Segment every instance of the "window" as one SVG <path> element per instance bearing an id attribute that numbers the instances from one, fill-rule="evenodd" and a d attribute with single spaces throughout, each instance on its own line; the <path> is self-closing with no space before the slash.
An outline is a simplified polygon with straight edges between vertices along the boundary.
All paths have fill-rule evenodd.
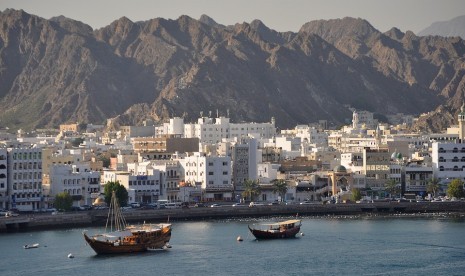
<path id="1" fill-rule="evenodd" d="M 214 171 L 213 173 L 212 171 L 207 174 L 209 175 L 214 175 Z"/>
<path id="2" fill-rule="evenodd" d="M 227 171 L 223 171 L 223 175 L 228 175 L 228 172 Z"/>

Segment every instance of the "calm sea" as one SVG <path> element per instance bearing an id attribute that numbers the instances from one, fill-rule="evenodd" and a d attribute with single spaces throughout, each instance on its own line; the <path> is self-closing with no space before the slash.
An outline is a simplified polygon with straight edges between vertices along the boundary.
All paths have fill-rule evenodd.
<path id="1" fill-rule="evenodd" d="M 285 240 L 257 241 L 248 233 L 247 224 L 272 221 L 278 218 L 254 220 L 225 220 L 190 222 L 173 222 L 172 248 L 168 250 L 144 253 L 112 256 L 96 256 L 90 247 L 86 245 L 81 234 L 84 229 L 76 229 L 0 234 L 0 276 L 16 275 L 27 276 L 48 275 L 72 276 L 91 275 L 232 275 L 465 275 L 465 221 L 463 217 L 458 219 L 436 216 L 437 217 L 361 218 L 303 218 L 302 234 L 295 239 Z M 40 248 L 26 250 L 21 246 L 33 243 L 40 243 Z M 98 228 L 87 228 L 91 234 L 102 230 Z M 238 236 L 244 237 L 243 243 L 235 241 Z M 71 259 L 66 256 L 71 253 L 76 257 Z"/>

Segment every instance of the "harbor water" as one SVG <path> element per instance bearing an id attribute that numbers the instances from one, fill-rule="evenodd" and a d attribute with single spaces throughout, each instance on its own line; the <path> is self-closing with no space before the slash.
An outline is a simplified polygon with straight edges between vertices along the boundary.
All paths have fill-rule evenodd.
<path id="1" fill-rule="evenodd" d="M 98 256 L 86 245 L 81 232 L 86 229 L 90 234 L 101 232 L 101 228 L 79 228 L 71 229 L 0 234 L 0 275 L 19 275 L 23 276 L 52 275 L 68 276 L 95 275 L 291 275 L 464 275 L 465 267 L 465 217 L 452 218 L 439 216 L 428 217 L 303 217 L 301 232 L 295 239 L 257 241 L 248 233 L 247 224 L 272 222 L 290 218 L 245 219 L 173 222 L 171 249 L 144 253 L 107 256 Z M 23 249 L 24 244 L 39 243 L 39 248 Z M 243 238 L 242 242 L 237 241 L 238 236 Z M 75 258 L 67 258 L 70 253 Z"/>

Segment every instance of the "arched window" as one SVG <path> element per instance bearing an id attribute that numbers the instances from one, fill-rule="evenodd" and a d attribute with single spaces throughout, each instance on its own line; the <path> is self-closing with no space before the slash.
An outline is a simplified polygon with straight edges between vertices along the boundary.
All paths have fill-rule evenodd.
<path id="1" fill-rule="evenodd" d="M 456 166 L 454 166 L 453 171 L 458 171 L 458 167 Z"/>
<path id="2" fill-rule="evenodd" d="M 458 152 L 458 148 L 454 147 L 456 148 L 453 148 L 453 152 L 456 153 Z"/>
<path id="3" fill-rule="evenodd" d="M 458 157 L 455 156 L 452 161 L 454 162 L 458 162 L 459 161 Z"/>
<path id="4" fill-rule="evenodd" d="M 442 156 L 440 157 L 439 158 L 439 162 L 445 162 L 445 160 Z"/>
<path id="5" fill-rule="evenodd" d="M 439 169 L 440 171 L 444 171 L 444 167 L 442 166 L 440 166 Z"/>
<path id="6" fill-rule="evenodd" d="M 3 164 L 1 164 L 0 167 L 0 169 L 6 169 L 6 166 Z"/>

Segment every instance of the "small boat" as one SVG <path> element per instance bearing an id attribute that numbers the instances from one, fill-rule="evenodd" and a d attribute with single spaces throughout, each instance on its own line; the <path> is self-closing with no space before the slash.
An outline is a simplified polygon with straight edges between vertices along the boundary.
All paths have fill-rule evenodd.
<path id="1" fill-rule="evenodd" d="M 83 232 L 84 238 L 93 250 L 98 254 L 110 254 L 125 253 L 142 252 L 150 250 L 166 248 L 169 243 L 171 236 L 171 224 L 167 223 L 156 224 L 146 223 L 145 222 L 141 225 L 127 225 L 114 192 L 113 192 L 107 220 L 107 226 L 104 233 L 91 236 L 87 235 L 86 231 Z"/>
<path id="2" fill-rule="evenodd" d="M 37 248 L 39 247 L 39 244 L 37 243 L 33 244 L 27 245 L 29 244 L 27 244 L 23 246 L 24 249 L 28 249 Z"/>
<path id="3" fill-rule="evenodd" d="M 274 239 L 293 238 L 299 233 L 301 225 L 301 220 L 293 219 L 295 220 L 290 220 L 274 223 L 254 225 L 251 228 L 250 224 L 248 227 L 251 233 L 254 235 L 257 240 L 264 239 Z"/>

